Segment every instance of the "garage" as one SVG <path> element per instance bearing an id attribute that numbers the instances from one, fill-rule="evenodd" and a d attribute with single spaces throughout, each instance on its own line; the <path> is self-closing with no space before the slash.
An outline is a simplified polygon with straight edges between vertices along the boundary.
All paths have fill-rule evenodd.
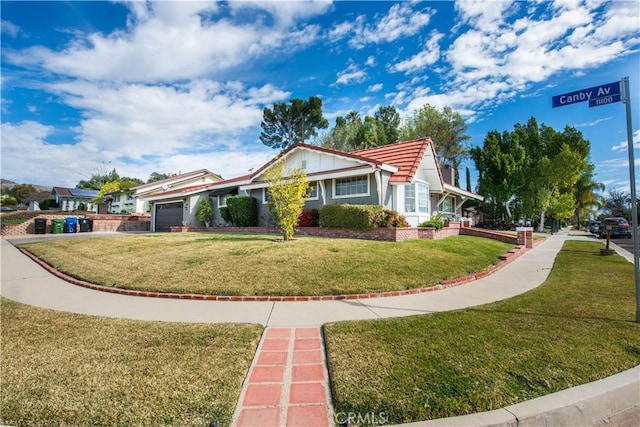
<path id="1" fill-rule="evenodd" d="M 155 232 L 169 232 L 171 226 L 181 226 L 183 219 L 183 202 L 174 202 L 176 203 L 156 204 L 155 207 Z"/>

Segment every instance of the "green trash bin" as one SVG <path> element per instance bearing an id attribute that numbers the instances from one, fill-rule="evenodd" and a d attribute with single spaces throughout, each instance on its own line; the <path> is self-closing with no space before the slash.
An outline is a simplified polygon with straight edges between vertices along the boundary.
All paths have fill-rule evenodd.
<path id="1" fill-rule="evenodd" d="M 63 219 L 52 219 L 52 233 L 57 234 L 62 234 L 64 231 L 65 220 Z"/>

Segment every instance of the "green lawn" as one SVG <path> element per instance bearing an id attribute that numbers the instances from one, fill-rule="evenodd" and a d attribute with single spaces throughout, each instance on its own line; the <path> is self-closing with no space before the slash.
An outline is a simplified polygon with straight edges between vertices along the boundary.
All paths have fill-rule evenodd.
<path id="1" fill-rule="evenodd" d="M 180 324 L 119 320 L 65 313 L 26 306 L 1 298 L 1 337 L 2 351 L 0 403 L 0 423 L 11 425 L 45 426 L 62 425 L 122 425 L 205 426 L 216 419 L 221 426 L 230 423 L 241 388 L 262 332 L 262 327 L 255 325 L 220 325 Z"/>
<path id="2" fill-rule="evenodd" d="M 397 319 L 337 323 L 324 326 L 335 408 L 336 412 L 386 413 L 391 423 L 409 422 L 488 411 L 602 378 L 640 364 L 640 325 L 635 323 L 634 266 L 618 256 L 599 257 L 600 243 L 568 241 L 560 253 L 548 280 L 539 288 L 508 300 L 466 310 Z"/>
<path id="3" fill-rule="evenodd" d="M 127 289 L 155 291 L 228 295 L 320 295 L 402 290 L 435 285 L 445 280 L 480 271 L 499 261 L 499 256 L 511 249 L 511 245 L 488 239 L 466 236 L 455 236 L 436 241 L 426 240 L 415 240 L 396 243 L 359 240 L 300 237 L 291 242 L 277 242 L 274 236 L 265 235 L 194 233 L 175 233 L 79 239 L 66 239 L 21 245 L 59 270 L 78 278 L 97 284 Z"/>

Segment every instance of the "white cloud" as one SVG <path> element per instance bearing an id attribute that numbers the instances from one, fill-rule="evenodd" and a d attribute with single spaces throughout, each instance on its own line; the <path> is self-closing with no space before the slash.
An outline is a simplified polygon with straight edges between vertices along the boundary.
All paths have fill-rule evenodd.
<path id="1" fill-rule="evenodd" d="M 83 118 L 79 127 L 79 141 L 86 150 L 92 152 L 106 151 L 110 157 L 118 158 L 140 159 L 144 156 L 171 155 L 184 151 L 201 151 L 210 148 L 208 140 L 213 135 L 230 135 L 259 125 L 262 117 L 262 105 L 287 98 L 291 94 L 267 85 L 256 88 L 247 88 L 239 82 L 221 83 L 209 80 L 197 80 L 176 86 L 131 84 L 126 85 L 96 84 L 88 82 L 54 83 L 48 85 L 48 90 L 59 95 L 65 104 L 83 111 Z"/>
<path id="2" fill-rule="evenodd" d="M 19 182 L 52 185 L 52 181 L 59 185 L 74 185 L 84 177 L 78 171 L 91 170 L 91 161 L 85 154 L 83 150 L 78 150 L 74 144 L 64 144 L 56 145 L 47 143 L 47 138 L 53 135 L 56 130 L 51 126 L 47 126 L 34 121 L 24 121 L 16 124 L 8 123 L 1 123 L 2 161 L 1 165 L 3 177 Z"/>
<path id="3" fill-rule="evenodd" d="M 377 44 L 385 42 L 392 42 L 400 39 L 418 34 L 422 29 L 428 25 L 434 13 L 430 8 L 416 9 L 422 4 L 418 2 L 401 2 L 391 6 L 386 15 L 373 17 L 377 21 L 371 24 L 367 23 L 367 18 L 362 15 L 351 21 L 345 21 L 334 26 L 328 35 L 330 40 L 334 41 L 349 37 L 348 45 L 359 50 L 369 44 Z"/>
<path id="4" fill-rule="evenodd" d="M 612 146 L 612 150 L 615 152 L 627 152 L 627 149 L 628 145 L 627 140 L 625 140 L 620 142 L 616 145 Z M 640 129 L 636 129 L 638 130 L 634 131 L 632 136 L 633 140 L 633 144 L 634 149 L 640 149 Z"/>
<path id="5" fill-rule="evenodd" d="M 349 84 L 362 82 L 366 78 L 367 74 L 363 70 L 359 69 L 356 64 L 351 63 L 345 70 L 341 71 L 337 74 L 337 79 L 334 85 L 338 85 L 341 84 L 345 85 Z"/>
<path id="6" fill-rule="evenodd" d="M 16 38 L 20 32 L 20 27 L 7 20 L 1 20 L 0 23 L 0 29 L 1 33 L 13 38 Z"/>
<path id="7" fill-rule="evenodd" d="M 364 64 L 370 67 L 376 66 L 375 65 L 375 57 L 373 56 L 369 56 Z"/>
<path id="8" fill-rule="evenodd" d="M 332 1 L 322 0 L 308 0 L 304 1 L 232 1 L 228 3 L 229 7 L 236 10 L 248 9 L 260 9 L 268 12 L 274 17 L 280 26 L 287 27 L 296 21 L 325 13 L 331 8 Z"/>
<path id="9" fill-rule="evenodd" d="M 136 2 L 130 6 L 133 15 L 126 30 L 116 30 L 110 34 L 93 33 L 86 36 L 80 35 L 62 51 L 58 52 L 39 46 L 19 51 L 7 52 L 5 56 L 9 62 L 19 65 L 39 65 L 52 72 L 88 80 L 107 80 L 137 82 L 170 82 L 211 76 L 286 46 L 286 51 L 292 51 L 313 41 L 318 37 L 319 26 L 310 26 L 301 28 L 289 27 L 295 19 L 307 17 L 327 10 L 328 2 L 299 3 L 295 2 L 230 2 L 231 7 L 263 9 L 273 14 L 279 25 L 270 27 L 258 18 L 253 22 L 237 23 L 227 18 L 212 19 L 217 9 L 216 3 L 206 2 Z"/>
<path id="10" fill-rule="evenodd" d="M 452 33 L 457 34 L 443 54 L 448 63 L 438 73 L 444 76 L 442 86 L 447 88 L 447 96 L 439 95 L 436 88 L 430 88 L 433 92 L 425 94 L 420 85 L 407 86 L 397 94 L 395 100 L 406 104 L 408 109 L 419 107 L 428 102 L 438 106 L 448 105 L 459 110 L 471 110 L 490 107 L 504 102 L 525 91 L 534 83 L 543 81 L 560 72 L 584 73 L 587 69 L 595 67 L 636 51 L 639 42 L 637 21 L 638 15 L 637 5 L 632 2 L 569 1 L 552 3 L 544 2 L 523 3 L 506 1 L 492 1 L 489 8 L 486 1 L 461 1 L 456 3 L 459 21 Z M 393 66 L 394 71 L 418 70 L 420 64 L 429 60 L 424 51 Z M 520 11 L 524 6 L 529 9 L 523 18 Z"/>
<path id="11" fill-rule="evenodd" d="M 214 136 L 208 140 L 208 150 L 192 154 L 186 150 L 170 156 L 152 155 L 157 150 L 151 150 L 143 157 L 133 162 L 119 157 L 127 153 L 120 153 L 116 150 L 102 149 L 97 151 L 89 144 L 82 142 L 71 144 L 50 144 L 47 139 L 54 135 L 56 129 L 33 121 L 25 121 L 17 124 L 5 123 L 1 124 L 2 140 L 2 169 L 3 177 L 14 181 L 37 184 L 74 187 L 81 179 L 88 179 L 94 171 L 97 164 L 106 163 L 117 170 L 120 175 L 140 178 L 146 180 L 152 172 L 185 172 L 205 168 L 217 173 L 226 178 L 232 178 L 247 173 L 247 169 L 260 167 L 278 153 L 257 141 L 253 146 L 243 145 L 234 137 Z"/>
<path id="12" fill-rule="evenodd" d="M 378 83 L 376 84 L 370 85 L 367 90 L 369 92 L 378 92 L 383 88 L 383 84 L 382 83 Z"/>
<path id="13" fill-rule="evenodd" d="M 589 127 L 597 126 L 599 124 L 612 119 L 612 117 L 608 117 L 600 119 L 599 119 L 589 122 L 580 123 L 573 126 L 576 128 Z"/>
<path id="14" fill-rule="evenodd" d="M 403 72 L 407 74 L 424 71 L 425 67 L 435 64 L 440 59 L 440 50 L 439 43 L 443 36 L 443 34 L 436 32 L 434 32 L 426 43 L 423 50 L 410 58 L 395 64 L 389 67 L 389 70 L 393 72 Z"/>

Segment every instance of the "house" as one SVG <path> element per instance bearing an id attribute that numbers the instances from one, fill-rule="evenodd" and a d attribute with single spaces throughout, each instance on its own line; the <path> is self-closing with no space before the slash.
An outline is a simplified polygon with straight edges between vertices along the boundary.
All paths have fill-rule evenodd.
<path id="1" fill-rule="evenodd" d="M 97 196 L 98 192 L 97 190 L 57 187 L 53 187 L 52 192 L 56 202 L 62 211 L 72 211 L 77 210 L 96 211 L 96 207 L 91 201 Z"/>
<path id="2" fill-rule="evenodd" d="M 134 193 L 132 189 L 126 190 L 118 191 L 106 194 L 102 201 L 108 205 L 108 213 L 113 214 L 129 214 L 135 211 L 135 202 Z"/>
<path id="3" fill-rule="evenodd" d="M 197 225 L 198 223 L 195 219 L 195 209 L 200 198 L 206 196 L 199 193 L 214 184 L 223 181 L 222 177 L 206 169 L 202 169 L 191 172 L 175 174 L 165 179 L 148 183 L 133 187 L 129 190 L 135 204 L 134 211 L 138 213 L 151 213 L 153 219 L 152 226 L 152 231 L 169 231 L 170 225 Z"/>
<path id="4" fill-rule="evenodd" d="M 228 180 L 223 180 L 207 185 L 203 184 L 142 197 L 145 201 L 153 202 L 157 209 L 152 212 L 152 230 L 165 231 L 172 225 L 200 225 L 195 216 L 196 205 L 203 197 L 211 197 L 214 208 L 214 224 L 224 225 L 219 208 L 226 206 L 226 199 L 237 194 L 257 198 L 259 225 L 276 225 L 267 207 L 267 185 L 264 173 L 276 162 L 285 161 L 285 171 L 297 167 L 305 170 L 311 190 L 304 209 L 318 209 L 327 204 L 358 204 L 381 205 L 386 209 L 393 209 L 404 215 L 409 223 L 413 226 L 430 219 L 435 212 L 448 216 L 462 216 L 462 205 L 466 199 L 483 200 L 482 196 L 460 189 L 454 185 L 454 171 L 450 168 L 440 168 L 433 143 L 429 137 L 422 139 L 378 147 L 349 153 L 301 143 L 292 146 L 253 173 Z M 163 209 L 175 209 L 173 216 L 165 215 Z M 170 206 L 181 201 L 183 209 L 179 212 L 178 205 Z M 189 203 L 189 208 L 184 207 L 184 203 Z M 165 203 L 169 206 L 161 208 Z"/>

